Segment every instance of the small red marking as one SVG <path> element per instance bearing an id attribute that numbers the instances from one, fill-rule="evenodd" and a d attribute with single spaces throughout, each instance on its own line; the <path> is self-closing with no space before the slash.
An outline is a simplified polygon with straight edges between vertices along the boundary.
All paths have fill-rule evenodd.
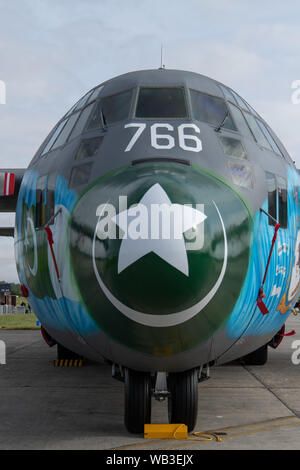
<path id="1" fill-rule="evenodd" d="M 29 293 L 27 287 L 23 284 L 20 286 L 24 297 L 28 297 L 29 295 Z"/>
<path id="2" fill-rule="evenodd" d="M 259 294 L 257 300 L 257 305 L 263 315 L 264 315 L 270 312 L 269 311 L 263 301 L 263 297 L 264 299 L 266 296 L 263 291 L 263 288 L 261 288 L 259 292 Z"/>
<path id="3" fill-rule="evenodd" d="M 9 195 L 14 195 L 15 187 L 15 175 L 14 173 L 10 173 L 9 188 Z"/>
<path id="4" fill-rule="evenodd" d="M 7 195 L 6 191 L 7 185 L 7 181 L 8 173 L 5 172 L 4 177 L 4 188 L 3 193 L 5 197 Z"/>

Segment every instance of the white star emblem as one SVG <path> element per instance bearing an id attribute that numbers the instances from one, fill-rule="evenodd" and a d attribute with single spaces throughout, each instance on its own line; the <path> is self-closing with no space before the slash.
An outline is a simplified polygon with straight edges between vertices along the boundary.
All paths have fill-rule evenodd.
<path id="1" fill-rule="evenodd" d="M 129 266 L 150 252 L 154 253 L 178 270 L 187 276 L 189 275 L 189 268 L 187 255 L 183 233 L 201 223 L 207 218 L 203 212 L 186 205 L 176 204 L 172 204 L 168 196 L 164 190 L 159 184 L 155 184 L 148 190 L 138 204 L 126 210 L 121 212 L 111 219 L 123 230 L 124 234 L 120 248 L 118 262 L 118 273 L 120 273 Z"/>

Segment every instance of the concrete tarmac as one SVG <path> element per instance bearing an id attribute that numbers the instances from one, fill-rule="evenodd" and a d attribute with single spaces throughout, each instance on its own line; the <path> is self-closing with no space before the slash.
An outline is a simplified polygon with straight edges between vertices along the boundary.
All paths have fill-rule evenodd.
<path id="1" fill-rule="evenodd" d="M 299 340 L 298 350 L 300 359 L 300 316 L 291 315 L 287 323 L 286 332 L 294 328 L 297 335 L 285 338 L 277 350 L 269 349 L 269 362 L 264 366 L 245 366 L 233 364 L 211 368 L 211 379 L 199 385 L 199 407 L 196 431 L 223 431 L 222 442 L 195 440 L 148 440 L 140 436 L 128 434 L 123 424 L 124 385 L 111 378 L 111 367 L 104 363 L 88 363 L 80 368 L 66 368 L 54 367 L 53 363 L 56 358 L 56 348 L 49 348 L 44 342 L 39 331 L 16 331 L 0 330 L 0 339 L 6 343 L 6 364 L 0 364 L 0 449 L 112 449 L 137 450 L 168 449 L 172 450 L 223 449 L 300 449 L 300 366 L 292 363 L 292 354 L 297 355 L 297 351 L 291 347 L 294 341 Z M 152 400 L 152 423 L 167 423 L 167 402 L 160 403 Z"/>

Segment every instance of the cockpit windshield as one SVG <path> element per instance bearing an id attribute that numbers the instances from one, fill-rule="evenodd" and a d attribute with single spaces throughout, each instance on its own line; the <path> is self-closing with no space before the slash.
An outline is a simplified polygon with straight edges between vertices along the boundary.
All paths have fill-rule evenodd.
<path id="1" fill-rule="evenodd" d="M 157 88 L 151 87 L 141 87 L 139 91 L 138 101 L 136 111 L 136 118 L 182 118 L 187 116 L 186 103 L 185 96 L 183 88 L 174 88 L 168 87 L 164 88 L 158 87 Z"/>
<path id="2" fill-rule="evenodd" d="M 132 90 L 127 90 L 129 91 L 122 92 L 115 95 L 110 96 L 103 98 L 101 103 L 103 116 L 104 124 L 109 124 L 120 121 L 125 120 L 129 115 L 132 97 Z"/>
<path id="3" fill-rule="evenodd" d="M 87 128 L 89 129 L 94 129 L 98 128 L 118 122 L 124 120 L 128 118 L 130 112 L 133 93 L 132 89 L 112 95 L 103 98 L 97 103 L 93 112 Z"/>

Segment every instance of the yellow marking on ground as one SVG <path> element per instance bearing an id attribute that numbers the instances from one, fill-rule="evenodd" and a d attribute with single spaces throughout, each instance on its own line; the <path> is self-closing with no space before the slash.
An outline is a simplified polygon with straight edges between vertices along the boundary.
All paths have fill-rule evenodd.
<path id="1" fill-rule="evenodd" d="M 212 430 L 212 432 L 224 432 L 237 429 L 255 426 L 268 423 L 281 421 L 284 420 L 294 419 L 298 419 L 297 416 L 288 416 L 284 417 L 274 418 L 257 422 L 250 423 L 246 424 L 236 425 L 237 426 L 224 427 L 216 430 Z"/>
<path id="2" fill-rule="evenodd" d="M 272 431 L 278 428 L 300 425 L 300 419 L 296 417 L 292 417 L 296 419 L 295 421 L 287 423 L 275 424 L 275 425 L 258 428 L 241 431 L 236 433 L 232 433 L 226 434 L 221 436 L 223 441 L 225 439 L 244 435 L 245 436 L 261 432 Z M 156 450 L 176 450 L 176 448 L 180 448 L 186 447 L 191 445 L 189 444 L 196 444 L 198 439 L 193 438 L 186 441 L 180 441 L 183 443 L 179 445 L 170 446 L 162 448 Z M 248 424 L 243 427 L 249 427 L 254 425 Z M 264 422 L 260 423 L 256 423 L 255 425 L 265 423 Z M 276 420 L 270 420 L 270 422 L 274 422 Z M 242 426 L 238 426 L 237 428 L 242 428 Z M 265 421 L 266 424 L 269 421 Z M 201 442 L 199 439 L 198 443 Z M 280 418 L 283 419 L 285 418 Z"/>
<path id="3" fill-rule="evenodd" d="M 283 427 L 295 426 L 300 424 L 300 419 L 296 416 L 288 416 L 284 417 L 275 418 L 252 423 L 244 424 L 205 431 L 199 431 L 206 433 L 226 433 L 220 437 L 224 439 L 242 435 L 248 435 L 260 432 L 264 432 Z M 110 450 L 127 450 L 136 449 L 144 447 L 155 446 L 160 444 L 165 446 L 167 442 L 173 443 L 174 439 L 147 439 L 142 442 L 118 447 Z M 176 440 L 176 445 L 157 448 L 157 450 L 168 450 L 185 447 L 195 443 L 205 442 L 190 434 L 188 439 Z M 242 429 L 263 425 L 265 424 L 271 424 L 270 426 L 254 428 L 256 429 L 242 430 Z M 243 431 L 235 433 L 227 433 L 229 431 L 234 431 L 239 429 Z M 285 421 L 279 424 L 275 424 L 281 421 Z M 291 422 L 286 423 L 286 421 L 294 420 Z"/>
<path id="4" fill-rule="evenodd" d="M 254 430 L 244 431 L 237 433 L 227 434 L 229 435 L 225 436 L 224 437 L 228 438 L 240 435 L 247 434 L 251 434 L 257 432 L 262 432 L 271 430 L 282 427 L 287 427 L 291 426 L 300 425 L 300 420 L 290 423 L 285 423 L 267 427 L 255 429 Z"/>

